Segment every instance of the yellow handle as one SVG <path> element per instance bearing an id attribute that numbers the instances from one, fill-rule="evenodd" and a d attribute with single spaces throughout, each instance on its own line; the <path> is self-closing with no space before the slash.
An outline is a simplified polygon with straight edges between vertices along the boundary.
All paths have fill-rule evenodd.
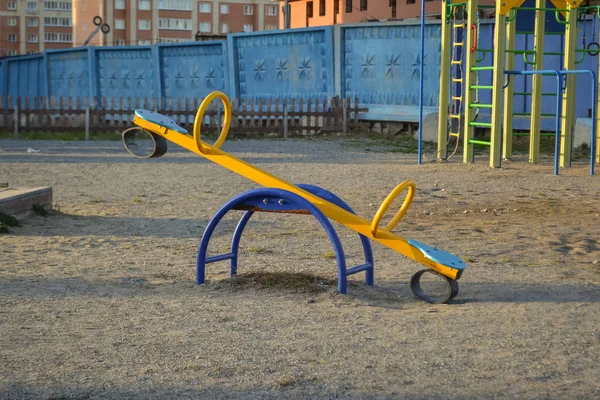
<path id="1" fill-rule="evenodd" d="M 396 187 L 387 197 L 382 203 L 373 220 L 371 226 L 371 232 L 374 238 L 379 227 L 381 219 L 391 204 L 399 194 L 408 188 L 408 193 L 399 211 L 398 212 L 385 228 L 385 230 L 390 231 L 394 228 L 403 217 L 410 206 L 415 194 L 416 186 L 414 182 L 409 180 L 406 180 Z"/>
<path id="2" fill-rule="evenodd" d="M 228 134 L 230 126 L 232 113 L 231 104 L 227 96 L 222 92 L 216 91 L 209 94 L 202 102 L 197 112 L 194 123 L 193 132 L 193 137 L 198 149 L 201 153 L 205 153 L 207 149 L 211 147 L 215 148 L 219 148 L 225 140 Z M 212 146 L 206 143 L 201 140 L 201 128 L 203 121 L 204 115 L 208 107 L 217 97 L 223 102 L 224 108 L 224 124 L 217 140 Z"/>

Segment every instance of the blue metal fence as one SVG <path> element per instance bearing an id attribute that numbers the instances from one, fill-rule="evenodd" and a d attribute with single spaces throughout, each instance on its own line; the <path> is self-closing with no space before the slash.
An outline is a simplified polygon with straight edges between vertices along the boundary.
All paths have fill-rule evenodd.
<path id="1" fill-rule="evenodd" d="M 359 98 L 360 106 L 370 108 L 363 118 L 373 120 L 418 121 L 419 66 L 424 61 L 424 113 L 437 112 L 439 91 L 440 21 L 430 21 L 425 25 L 425 51 L 421 56 L 419 24 L 403 22 L 358 24 L 289 30 L 231 34 L 226 41 L 214 41 L 148 46 L 114 47 L 95 47 L 48 51 L 40 55 L 0 59 L 0 96 L 25 99 L 34 97 L 109 98 L 146 98 L 158 100 L 167 99 L 201 99 L 213 90 L 219 90 L 242 101 L 301 99 L 315 101 L 335 96 Z M 580 77 L 577 84 L 577 116 L 587 116 L 590 108 L 591 91 L 589 77 Z M 480 48 L 492 48 L 493 21 L 481 21 L 479 44 Z M 531 76 L 515 76 L 515 92 L 531 92 Z M 515 113 L 530 112 L 530 97 L 514 96 Z M 548 36 L 545 43 L 547 52 L 561 52 L 562 36 Z M 516 49 L 532 50 L 533 35 L 521 34 L 516 37 Z M 545 56 L 544 68 L 562 69 L 562 56 Z M 598 70 L 598 57 L 586 56 L 577 69 Z M 555 112 L 555 99 L 548 97 L 543 100 L 542 112 L 549 115 Z M 520 55 L 516 55 L 516 70 L 532 69 Z M 527 129 L 528 117 L 515 117 L 515 128 Z M 591 21 L 584 21 L 580 27 L 580 44 L 584 31 L 591 32 Z M 490 85 L 491 73 L 481 72 L 480 85 Z M 490 103 L 490 92 L 480 91 L 480 103 Z M 554 81 L 544 80 L 544 91 L 553 92 Z M 490 52 L 481 65 L 490 65 L 492 56 Z M 552 129 L 552 118 L 547 118 L 548 129 Z M 481 110 L 484 120 L 489 110 Z"/>

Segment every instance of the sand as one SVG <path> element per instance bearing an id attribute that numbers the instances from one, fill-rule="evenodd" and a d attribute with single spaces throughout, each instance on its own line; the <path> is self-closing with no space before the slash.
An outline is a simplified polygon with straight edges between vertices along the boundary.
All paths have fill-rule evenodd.
<path id="1" fill-rule="evenodd" d="M 56 212 L 47 217 L 35 216 L 0 239 L 0 398 L 71 399 L 169 398 L 236 399 L 282 398 L 339 399 L 411 399 L 466 398 L 591 399 L 600 397 L 600 176 L 590 176 L 583 161 L 553 177 L 551 160 L 545 157 L 541 165 L 529 165 L 523 155 L 505 163 L 503 169 L 490 169 L 481 156 L 474 165 L 452 162 L 417 165 L 415 155 L 398 153 L 367 140 L 231 140 L 223 148 L 291 182 L 316 184 L 336 193 L 369 220 L 389 192 L 405 178 L 417 183 L 416 200 L 394 232 L 455 253 L 468 262 L 457 298 L 450 304 L 430 305 L 412 296 L 407 281 L 422 266 L 380 245 L 374 243 L 375 287 L 366 287 L 363 274 L 352 276 L 347 296 L 336 293 L 337 270 L 329 240 L 314 218 L 308 216 L 256 214 L 242 238 L 238 279 L 230 280 L 226 261 L 207 266 L 207 285 L 195 286 L 195 259 L 200 237 L 210 218 L 227 199 L 258 185 L 173 146 L 160 160 L 137 160 L 128 155 L 119 142 L 0 141 L 0 178 L 15 187 L 53 186 Z M 240 212 L 222 222 L 211 243 L 210 254 L 226 253 Z M 336 224 L 351 266 L 362 264 L 360 243 L 355 233 Z M 315 279 L 305 284 L 291 285 L 289 279 L 305 280 Z M 28 147 L 39 149 L 40 153 L 26 153 Z"/>

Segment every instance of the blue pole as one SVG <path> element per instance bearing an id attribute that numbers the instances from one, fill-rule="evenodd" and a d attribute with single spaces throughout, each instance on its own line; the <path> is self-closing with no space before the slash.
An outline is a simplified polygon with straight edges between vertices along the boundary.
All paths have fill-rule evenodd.
<path id="1" fill-rule="evenodd" d="M 418 164 L 422 164 L 422 151 L 423 129 L 423 100 L 424 78 L 424 38 L 425 16 L 425 0 L 421 0 L 421 19 L 420 34 L 421 38 L 420 49 L 420 69 L 419 92 L 419 122 L 418 145 Z"/>

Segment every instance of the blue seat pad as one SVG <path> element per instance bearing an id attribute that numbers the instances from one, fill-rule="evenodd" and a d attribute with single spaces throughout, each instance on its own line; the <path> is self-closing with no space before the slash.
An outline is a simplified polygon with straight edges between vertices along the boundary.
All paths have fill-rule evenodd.
<path id="1" fill-rule="evenodd" d="M 154 112 L 149 110 L 141 109 L 135 110 L 135 115 L 149 122 L 165 127 L 170 130 L 176 131 L 183 134 L 188 134 L 189 132 L 174 121 L 170 118 L 159 113 Z"/>
<path id="2" fill-rule="evenodd" d="M 450 253 L 443 250 L 432 247 L 413 239 L 409 239 L 408 243 L 422 251 L 423 254 L 428 258 L 440 264 L 447 266 L 447 267 L 457 269 L 463 271 L 466 267 L 466 263 L 461 259 L 453 254 Z"/>

